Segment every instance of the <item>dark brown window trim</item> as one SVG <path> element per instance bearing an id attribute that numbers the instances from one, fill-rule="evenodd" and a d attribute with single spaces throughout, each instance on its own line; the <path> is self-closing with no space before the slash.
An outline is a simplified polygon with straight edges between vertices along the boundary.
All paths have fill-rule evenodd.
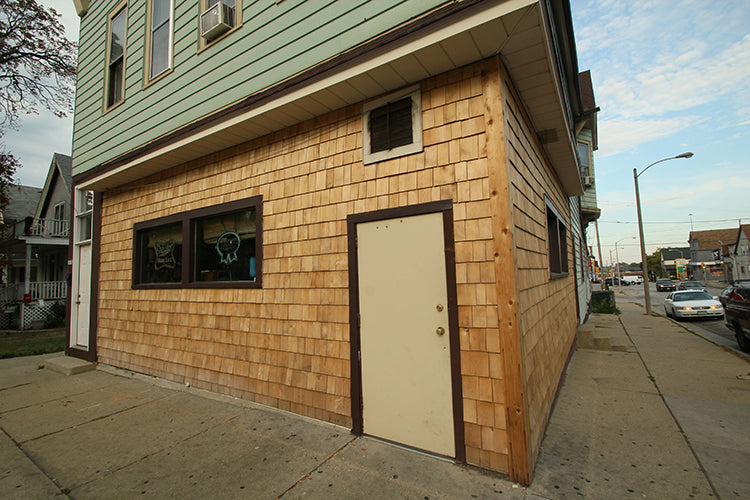
<path id="1" fill-rule="evenodd" d="M 547 243 L 550 277 L 551 280 L 563 278 L 569 276 L 568 247 L 567 243 L 568 231 L 568 226 L 552 202 L 545 195 L 545 227 L 547 231 Z M 556 235 L 555 241 L 551 241 L 551 235 Z M 554 221 L 550 221 L 550 215 L 554 218 Z M 554 223 L 554 227 L 550 227 L 550 222 Z M 563 230 L 561 236 L 560 232 L 560 226 Z"/>
<path id="2" fill-rule="evenodd" d="M 133 224 L 132 266 L 131 287 L 137 289 L 226 288 L 262 288 L 262 223 L 263 219 L 262 208 L 262 196 L 255 196 L 249 198 L 192 210 Z M 191 248 L 194 235 L 194 221 L 198 219 L 236 211 L 254 207 L 256 215 L 256 236 L 255 241 L 256 279 L 252 281 L 215 281 L 205 282 L 195 281 L 191 272 L 193 268 L 195 253 Z M 182 248 L 182 271 L 180 283 L 139 283 L 139 275 L 140 266 L 139 239 L 142 231 L 173 223 L 181 223 L 183 243 Z"/>

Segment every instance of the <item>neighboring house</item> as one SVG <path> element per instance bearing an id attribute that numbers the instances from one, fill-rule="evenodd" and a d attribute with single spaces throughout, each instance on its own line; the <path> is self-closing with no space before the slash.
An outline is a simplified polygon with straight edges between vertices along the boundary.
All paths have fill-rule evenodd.
<path id="1" fill-rule="evenodd" d="M 687 267 L 690 261 L 690 247 L 670 247 L 660 249 L 661 263 L 661 267 L 663 275 L 675 279 L 686 278 L 688 270 Z M 682 274 L 679 273 L 678 264 L 682 270 Z"/>
<path id="2" fill-rule="evenodd" d="M 571 216 L 570 198 L 584 195 L 576 143 L 578 125 L 589 118 L 582 103 L 569 1 L 336 1 L 264 0 L 217 7 L 198 18 L 209 5 L 198 1 L 91 2 L 76 0 L 81 22 L 74 136 L 75 216 L 69 354 L 262 403 L 507 474 L 514 480 L 529 484 L 558 385 L 573 345 L 577 324 L 573 229 L 580 215 Z"/>
<path id="3" fill-rule="evenodd" d="M 3 286 L 0 292 L 4 310 L 0 323 L 0 327 L 25 329 L 54 326 L 52 316 L 57 315 L 56 321 L 62 321 L 61 309 L 55 305 L 66 301 L 68 286 L 68 254 L 71 176 L 71 157 L 55 152 L 52 159 L 44 188 L 9 186 L 10 202 L 3 215 L 2 234 L 0 245 L 5 256 L 3 275 Z"/>
<path id="4" fill-rule="evenodd" d="M 597 114 L 601 108 L 596 105 L 590 71 L 586 71 L 579 74 L 582 109 L 582 114 L 576 125 L 576 142 L 582 180 L 585 189 L 582 196 L 570 198 L 570 205 L 572 225 L 577 298 L 578 320 L 580 324 L 584 323 L 591 309 L 592 276 L 593 270 L 587 244 L 587 235 L 588 225 L 598 219 L 601 213 L 597 203 L 593 152 L 598 149 Z"/>
<path id="5" fill-rule="evenodd" d="M 728 281 L 750 281 L 750 225 L 746 224 L 741 224 L 737 231 L 736 239 L 729 245 L 725 244 L 723 253 L 725 261 L 726 270 L 726 274 Z"/>
<path id="6" fill-rule="evenodd" d="M 737 240 L 737 228 L 731 229 L 722 229 L 699 231 L 691 231 L 689 235 L 690 255 L 690 274 L 694 279 L 704 281 L 724 281 L 726 277 L 723 261 L 724 246 L 735 244 Z"/>

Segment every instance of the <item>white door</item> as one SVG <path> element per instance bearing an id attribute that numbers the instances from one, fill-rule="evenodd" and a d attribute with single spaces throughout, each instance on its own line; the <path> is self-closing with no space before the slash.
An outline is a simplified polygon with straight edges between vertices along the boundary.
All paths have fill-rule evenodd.
<path id="1" fill-rule="evenodd" d="M 77 273 L 73 291 L 73 318 L 72 325 L 75 331 L 71 338 L 71 347 L 88 349 L 89 339 L 90 303 L 91 252 L 92 248 L 90 243 L 76 245 L 77 256 Z"/>
<path id="2" fill-rule="evenodd" d="M 357 233 L 363 421 L 363 431 L 368 434 L 447 456 L 455 455 L 445 254 L 442 212 L 357 224 Z"/>

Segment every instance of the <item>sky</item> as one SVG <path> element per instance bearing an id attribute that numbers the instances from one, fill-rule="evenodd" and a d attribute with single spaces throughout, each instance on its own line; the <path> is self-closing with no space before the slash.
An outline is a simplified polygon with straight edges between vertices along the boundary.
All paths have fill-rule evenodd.
<path id="1" fill-rule="evenodd" d="M 71 155 L 73 126 L 72 113 L 66 118 L 61 119 L 39 107 L 39 115 L 26 115 L 21 118 L 18 130 L 7 130 L 1 140 L 6 145 L 8 152 L 12 153 L 22 164 L 22 168 L 16 172 L 17 179 L 21 185 L 43 187 L 52 158 L 55 152 Z M 62 16 L 61 21 L 65 27 L 67 39 L 78 42 L 79 22 L 72 0 L 40 0 L 41 5 L 53 8 Z"/>
<path id="2" fill-rule="evenodd" d="M 678 246 L 687 247 L 691 229 L 696 231 L 739 227 L 738 219 L 750 224 L 750 36 L 750 6 L 746 0 L 707 1 L 703 0 L 571 0 L 572 13 L 580 71 L 590 69 L 597 103 L 599 148 L 594 155 L 598 205 L 602 212 L 598 223 L 604 265 L 618 253 L 621 262 L 640 262 L 633 168 L 639 173 L 653 162 L 689 151 L 694 153 L 693 158 L 671 160 L 655 165 L 638 177 L 647 255 L 659 247 Z M 589 229 L 588 238 L 596 257 L 596 230 Z"/>
<path id="3" fill-rule="evenodd" d="M 647 254 L 653 253 L 658 247 L 687 246 L 690 231 L 738 227 L 740 219 L 750 224 L 750 29 L 750 8 L 745 0 L 571 0 L 579 70 L 591 70 L 597 104 L 601 109 L 598 115 L 599 150 L 593 153 L 598 203 L 602 212 L 598 223 L 603 263 L 610 264 L 610 252 L 622 262 L 640 262 L 633 168 L 640 172 L 653 162 L 689 151 L 695 156 L 658 163 L 639 177 Z M 16 174 L 22 185 L 43 186 L 53 152 L 71 154 L 72 116 L 61 120 L 46 112 L 22 118 L 19 131 L 8 131 L 2 140 L 24 165 Z M 76 42 L 78 37 L 78 20 L 71 0 L 40 0 L 62 14 L 67 36 Z M 595 228 L 588 231 L 588 242 L 598 259 Z"/>

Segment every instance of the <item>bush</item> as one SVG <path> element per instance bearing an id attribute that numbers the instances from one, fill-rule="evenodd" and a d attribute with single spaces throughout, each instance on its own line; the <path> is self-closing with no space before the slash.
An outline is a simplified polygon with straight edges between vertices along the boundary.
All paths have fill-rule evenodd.
<path id="1" fill-rule="evenodd" d="M 57 302 L 52 305 L 50 309 L 50 313 L 45 320 L 43 327 L 47 329 L 65 327 L 66 312 L 66 307 L 64 302 Z"/>
<path id="2" fill-rule="evenodd" d="M 597 313 L 613 314 L 617 313 L 614 291 L 592 291 L 592 312 Z"/>

